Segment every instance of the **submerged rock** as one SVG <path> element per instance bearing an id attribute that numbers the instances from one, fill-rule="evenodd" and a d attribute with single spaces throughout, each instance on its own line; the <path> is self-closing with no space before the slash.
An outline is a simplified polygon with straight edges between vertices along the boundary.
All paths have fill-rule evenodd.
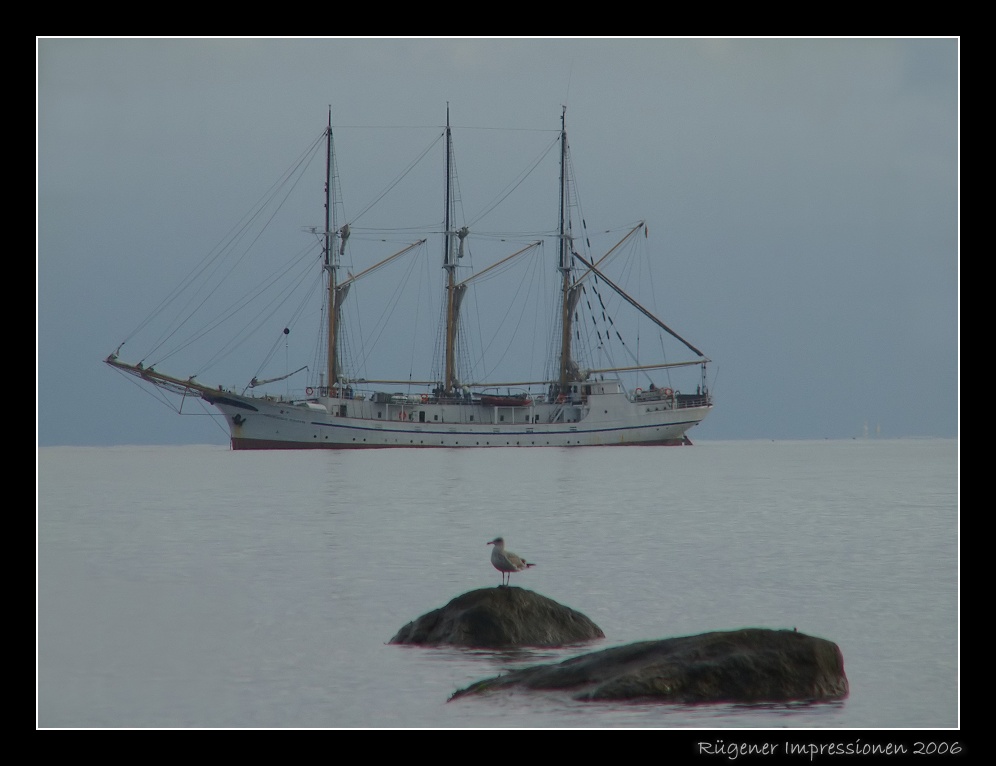
<path id="1" fill-rule="evenodd" d="M 516 689 L 568 692 L 572 698 L 583 701 L 648 700 L 677 703 L 759 702 L 807 700 L 827 701 L 845 698 L 850 692 L 839 647 L 832 642 L 793 631 L 752 628 L 640 642 L 589 653 L 551 665 L 533 666 L 477 682 L 453 694 L 451 698 Z"/>
<path id="2" fill-rule="evenodd" d="M 532 591 L 503 586 L 471 591 L 455 598 L 442 608 L 430 612 L 407 624 L 390 640 L 390 644 L 449 645 L 478 648 L 555 647 L 582 643 L 605 637 L 603 631 L 584 615 Z"/>

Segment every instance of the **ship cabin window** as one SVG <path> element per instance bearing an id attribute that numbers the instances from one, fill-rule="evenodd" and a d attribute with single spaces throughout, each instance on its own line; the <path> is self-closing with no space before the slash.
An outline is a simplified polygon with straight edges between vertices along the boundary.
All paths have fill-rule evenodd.
<path id="1" fill-rule="evenodd" d="M 438 415 L 434 415 L 434 420 L 437 421 L 439 420 L 439 416 Z"/>
<path id="2" fill-rule="evenodd" d="M 419 414 L 419 422 L 425 422 L 425 417 L 426 413 L 424 411 L 420 411 Z"/>
<path id="3" fill-rule="evenodd" d="M 505 416 L 504 415 L 500 415 L 499 417 L 499 421 L 502 422 L 505 420 Z"/>
<path id="4" fill-rule="evenodd" d="M 339 408 L 339 413 L 340 417 L 345 417 L 347 414 L 347 406 L 345 405 L 340 405 Z"/>
<path id="5" fill-rule="evenodd" d="M 474 417 L 475 416 L 471 415 L 469 417 L 470 422 L 472 422 L 474 421 Z"/>
<path id="6" fill-rule="evenodd" d="M 590 395 L 592 392 L 592 388 L 590 384 L 586 384 L 583 388 L 583 391 L 585 395 Z"/>
<path id="7" fill-rule="evenodd" d="M 383 414 L 381 411 L 378 411 L 377 413 L 377 417 L 380 418 L 382 418 Z"/>

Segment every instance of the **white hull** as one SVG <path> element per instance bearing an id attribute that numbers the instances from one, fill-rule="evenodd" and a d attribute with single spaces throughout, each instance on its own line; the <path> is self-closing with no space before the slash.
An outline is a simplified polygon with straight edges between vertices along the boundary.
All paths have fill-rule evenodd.
<path id="1" fill-rule="evenodd" d="M 427 397 L 382 395 L 359 398 L 321 397 L 304 401 L 288 401 L 270 397 L 246 397 L 228 392 L 202 392 L 202 396 L 225 415 L 230 431 L 233 450 L 268 449 L 434 448 L 471 447 L 559 447 L 635 445 L 680 445 L 690 443 L 685 433 L 704 419 L 713 405 L 703 396 L 638 397 L 631 399 L 616 382 L 586 385 L 593 393 L 577 394 L 573 402 L 535 402 L 523 407 L 489 406 L 461 400 L 433 401 Z"/>

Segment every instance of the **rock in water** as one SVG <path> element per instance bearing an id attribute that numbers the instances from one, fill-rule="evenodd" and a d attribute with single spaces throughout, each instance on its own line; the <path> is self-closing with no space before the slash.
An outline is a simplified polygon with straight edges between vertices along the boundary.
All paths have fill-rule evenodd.
<path id="1" fill-rule="evenodd" d="M 533 666 L 481 681 L 454 693 L 450 700 L 469 695 L 516 689 L 566 692 L 579 701 L 651 700 L 673 703 L 774 702 L 810 700 L 827 701 L 846 698 L 849 688 L 839 647 L 830 641 L 794 631 L 752 628 L 634 643 L 590 653 L 550 665 Z"/>
<path id="2" fill-rule="evenodd" d="M 477 589 L 456 597 L 444 607 L 430 612 L 407 624 L 390 640 L 390 644 L 449 645 L 478 648 L 553 647 L 578 644 L 604 638 L 602 630 L 584 615 L 534 592 L 514 587 Z"/>

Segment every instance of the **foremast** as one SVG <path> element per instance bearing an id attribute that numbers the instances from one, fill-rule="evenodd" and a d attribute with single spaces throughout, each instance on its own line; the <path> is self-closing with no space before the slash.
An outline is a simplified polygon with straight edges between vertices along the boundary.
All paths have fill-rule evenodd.
<path id="1" fill-rule="evenodd" d="M 336 173 L 330 107 L 326 133 L 325 223 L 324 227 L 323 248 L 324 253 L 323 266 L 327 276 L 328 325 L 327 330 L 327 380 L 324 385 L 335 387 L 342 373 L 339 362 L 338 335 L 341 316 L 341 309 L 351 283 L 350 279 L 339 285 L 337 273 L 349 234 L 349 227 L 346 223 L 340 229 L 336 221 L 335 188 Z"/>

